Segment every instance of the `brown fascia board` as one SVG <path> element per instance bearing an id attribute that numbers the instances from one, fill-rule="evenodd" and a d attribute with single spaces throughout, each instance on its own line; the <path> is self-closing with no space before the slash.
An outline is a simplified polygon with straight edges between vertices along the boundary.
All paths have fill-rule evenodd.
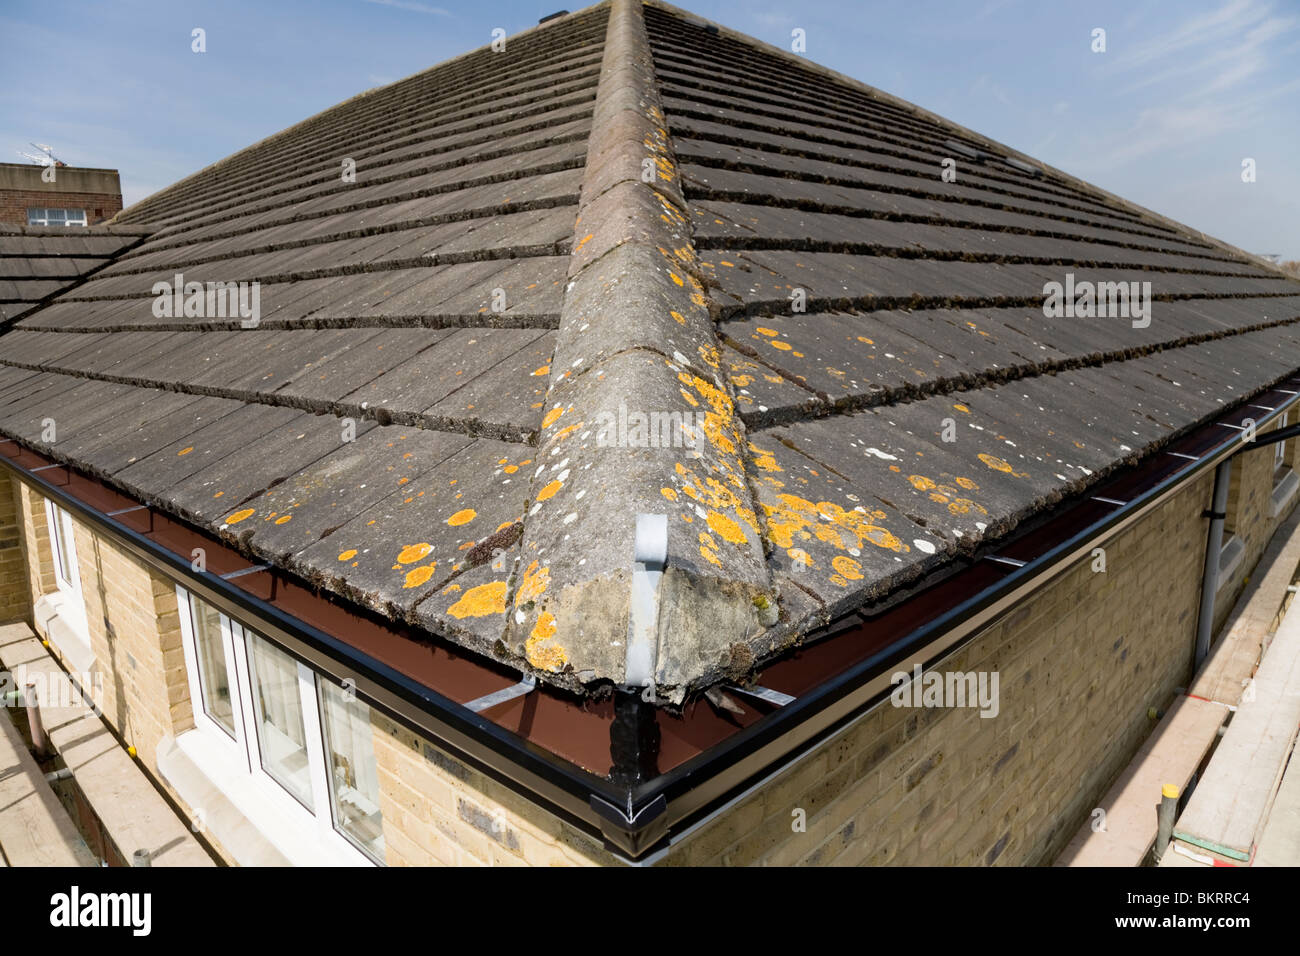
<path id="1" fill-rule="evenodd" d="M 1274 272 L 1293 278 L 1268 260 L 1153 211 L 970 129 L 947 118 L 779 47 L 735 31 L 686 10 L 660 0 L 643 0 L 644 4 L 708 27 L 720 35 L 763 51 L 797 65 L 801 69 L 854 89 L 882 102 L 926 120 L 938 124 L 996 154 L 1015 159 L 1106 202 L 1115 204 L 1149 221 L 1181 234 L 1215 245 L 1232 255 L 1239 256 L 1256 265 L 1265 266 Z"/>

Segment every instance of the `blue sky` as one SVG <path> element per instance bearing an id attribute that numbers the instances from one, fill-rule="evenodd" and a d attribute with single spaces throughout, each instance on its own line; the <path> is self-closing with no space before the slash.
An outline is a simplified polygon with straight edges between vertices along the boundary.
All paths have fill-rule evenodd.
<path id="1" fill-rule="evenodd" d="M 691 12 L 788 49 L 793 28 L 806 30 L 808 58 L 912 102 L 1138 203 L 1254 252 L 1300 259 L 1300 1 L 1288 0 L 912 0 L 906 3 L 839 0 L 759 0 L 744 3 L 688 0 Z M 128 203 L 365 89 L 396 80 L 488 42 L 495 26 L 514 34 L 561 7 L 566 0 L 317 0 L 118 0 L 114 3 L 7 0 L 0 10 L 0 160 L 15 163 L 31 141 L 49 143 L 68 164 L 118 168 Z M 207 53 L 191 53 L 191 29 L 206 29 Z M 1247 156 L 1256 160 L 1257 182 L 1241 182 L 1241 162 Z M 1092 30 L 1106 29 L 1106 53 L 1091 52 Z"/>

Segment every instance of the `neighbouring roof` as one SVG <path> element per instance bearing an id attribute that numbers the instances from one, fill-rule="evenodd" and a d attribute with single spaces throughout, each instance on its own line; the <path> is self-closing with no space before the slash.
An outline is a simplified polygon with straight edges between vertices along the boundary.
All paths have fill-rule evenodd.
<path id="1" fill-rule="evenodd" d="M 559 19 L 333 108 L 154 195 L 114 219 L 151 235 L 0 336 L 0 431 L 66 461 L 330 591 L 581 692 L 625 681 L 635 516 L 666 513 L 670 535 L 652 655 L 653 679 L 668 702 L 722 679 L 740 679 L 843 611 L 885 599 L 1296 370 L 1300 344 L 1300 284 L 1230 247 L 1154 215 L 884 94 L 667 6 L 616 0 Z M 1151 282 L 1151 321 L 1044 317 L 1044 283 L 1076 281 Z M 236 318 L 155 315 L 153 287 L 180 274 L 185 281 L 260 282 L 260 324 L 245 330 Z M 691 415 L 700 439 L 694 447 L 636 442 L 635 415 Z M 624 416 L 632 439 L 607 448 L 601 426 Z M 944 159 L 956 159 L 957 181 L 942 179 Z"/>

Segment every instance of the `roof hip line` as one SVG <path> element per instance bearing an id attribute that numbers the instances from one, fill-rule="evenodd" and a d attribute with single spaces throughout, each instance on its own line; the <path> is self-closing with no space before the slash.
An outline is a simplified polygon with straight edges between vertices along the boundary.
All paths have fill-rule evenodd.
<path id="1" fill-rule="evenodd" d="M 776 640 L 777 603 L 744 459 L 748 442 L 720 361 L 719 343 L 698 275 L 691 228 L 657 88 L 640 0 L 612 0 L 565 293 L 523 537 L 521 563 L 506 643 L 554 682 L 576 686 L 601 681 L 626 684 L 628 631 L 637 514 L 668 515 L 668 556 L 660 587 L 652 682 L 657 701 L 678 705 L 688 692 L 749 671 L 759 635 Z"/>

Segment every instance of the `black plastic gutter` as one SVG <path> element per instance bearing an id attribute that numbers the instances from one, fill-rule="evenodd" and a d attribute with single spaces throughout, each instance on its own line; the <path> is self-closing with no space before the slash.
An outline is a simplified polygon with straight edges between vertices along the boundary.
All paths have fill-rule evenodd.
<path id="1" fill-rule="evenodd" d="M 458 758 L 549 812 L 605 842 L 607 848 L 626 862 L 652 861 L 673 842 L 885 700 L 892 689 L 891 674 L 929 666 L 973 639 L 983 628 L 1091 553 L 1092 546 L 1132 525 L 1206 471 L 1244 449 L 1239 424 L 1252 416 L 1244 403 L 1091 488 L 1059 514 L 1101 497 L 1110 512 L 1016 566 L 999 565 L 1001 577 L 868 657 L 715 746 L 667 772 L 620 777 L 625 785 L 589 772 L 495 724 L 385 664 L 210 572 L 194 572 L 189 560 L 92 507 L 49 479 L 51 472 L 75 472 L 12 440 L 0 440 L 0 460 L 19 478 L 98 529 L 138 558 L 229 614 L 238 617 L 336 681 L 352 678 L 361 696 L 415 731 L 432 738 Z M 1279 395 L 1271 412 L 1255 421 L 1263 428 L 1300 401 L 1300 381 L 1293 377 L 1255 396 Z M 22 465 L 4 450 L 14 446 L 43 463 L 36 469 Z M 1169 454 L 1187 462 L 1171 473 L 1157 463 Z M 1123 500 L 1105 498 L 1103 492 L 1123 484 Z M 1020 536 L 997 544 L 996 551 L 1014 551 Z M 1281 432 L 1258 437 L 1259 445 L 1285 439 Z M 1221 441 L 1216 436 L 1225 425 L 1233 431 Z"/>

